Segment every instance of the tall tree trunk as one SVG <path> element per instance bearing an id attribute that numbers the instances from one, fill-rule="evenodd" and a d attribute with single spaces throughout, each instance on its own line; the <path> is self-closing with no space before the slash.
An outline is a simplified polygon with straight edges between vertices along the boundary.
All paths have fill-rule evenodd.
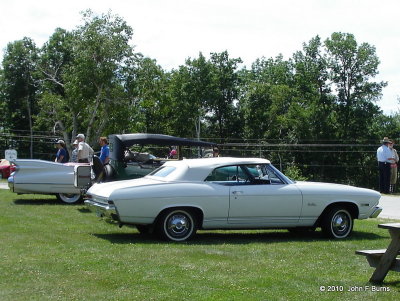
<path id="1" fill-rule="evenodd" d="M 91 118 L 88 124 L 88 127 L 86 133 L 86 140 L 87 142 L 91 142 L 91 133 L 94 122 L 98 114 L 98 110 L 101 102 L 102 96 L 102 87 L 101 85 L 98 89 L 97 95 L 96 97 L 96 101 L 95 105 L 93 109 Z"/>

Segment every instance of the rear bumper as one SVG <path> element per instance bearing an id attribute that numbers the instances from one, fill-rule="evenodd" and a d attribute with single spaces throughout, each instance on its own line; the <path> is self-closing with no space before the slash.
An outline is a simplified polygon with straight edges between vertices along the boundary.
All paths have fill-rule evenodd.
<path id="1" fill-rule="evenodd" d="M 14 192 L 14 177 L 12 174 L 9 178 L 8 176 L 8 186 L 11 191 Z"/>
<path id="2" fill-rule="evenodd" d="M 371 218 L 375 218 L 382 212 L 382 208 L 377 206 L 375 207 L 374 207 L 372 212 L 369 217 Z"/>
<path id="3" fill-rule="evenodd" d="M 115 205 L 108 203 L 108 204 L 97 202 L 91 199 L 88 199 L 84 201 L 84 202 L 91 211 L 95 213 L 98 217 L 103 218 L 107 221 L 110 222 L 119 222 L 119 217 Z"/>

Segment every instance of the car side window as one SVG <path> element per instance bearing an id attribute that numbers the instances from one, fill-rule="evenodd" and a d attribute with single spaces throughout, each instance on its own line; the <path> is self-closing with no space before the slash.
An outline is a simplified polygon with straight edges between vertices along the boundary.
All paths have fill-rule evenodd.
<path id="1" fill-rule="evenodd" d="M 239 166 L 223 166 L 225 167 L 220 167 L 215 169 L 209 174 L 205 180 L 207 182 L 216 182 L 220 184 L 229 185 L 236 185 L 239 183 L 249 183 L 250 179 L 249 175 Z"/>
<path id="2" fill-rule="evenodd" d="M 213 182 L 224 185 L 259 185 L 280 184 L 284 184 L 283 180 L 279 176 L 269 164 L 251 164 L 247 165 L 242 165 L 228 166 L 220 167 L 215 169 L 209 174 L 205 180 L 207 182 Z"/>
<path id="3" fill-rule="evenodd" d="M 284 184 L 284 183 L 281 179 L 274 171 L 270 166 L 265 166 L 266 174 L 267 174 L 267 178 L 270 180 L 271 184 Z"/>

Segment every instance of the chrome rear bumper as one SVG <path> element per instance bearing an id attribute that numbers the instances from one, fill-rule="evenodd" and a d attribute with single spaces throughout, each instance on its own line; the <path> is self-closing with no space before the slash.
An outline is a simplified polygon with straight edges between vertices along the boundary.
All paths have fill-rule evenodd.
<path id="1" fill-rule="evenodd" d="M 84 202 L 91 211 L 95 213 L 98 217 L 103 218 L 107 221 L 112 222 L 119 222 L 119 217 L 115 205 L 108 203 L 109 204 L 100 203 L 90 199 L 88 199 L 84 201 Z"/>
<path id="2" fill-rule="evenodd" d="M 9 175 L 11 176 L 7 179 L 8 183 L 8 186 L 10 190 L 10 191 L 14 192 L 14 177 L 13 175 Z"/>
<path id="3" fill-rule="evenodd" d="M 374 208 L 373 209 L 373 210 L 369 217 L 371 218 L 375 218 L 382 212 L 382 208 L 377 206 Z"/>

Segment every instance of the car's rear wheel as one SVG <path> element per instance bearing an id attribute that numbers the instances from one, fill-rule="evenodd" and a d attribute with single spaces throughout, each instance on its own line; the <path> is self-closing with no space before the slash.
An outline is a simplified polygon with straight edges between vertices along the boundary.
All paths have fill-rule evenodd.
<path id="1" fill-rule="evenodd" d="M 69 194 L 59 193 L 57 194 L 56 195 L 57 199 L 63 202 L 68 204 L 72 204 L 80 202 L 82 199 L 81 195 L 79 194 Z"/>
<path id="2" fill-rule="evenodd" d="M 321 228 L 326 237 L 341 239 L 345 238 L 350 235 L 352 231 L 354 222 L 351 213 L 346 208 L 340 207 L 333 207 L 326 213 L 322 220 Z"/>
<path id="3" fill-rule="evenodd" d="M 157 228 L 158 232 L 163 239 L 177 242 L 181 242 L 190 239 L 196 232 L 197 228 L 195 215 L 189 210 L 185 209 L 174 209 L 166 212 L 161 215 L 158 221 Z"/>

